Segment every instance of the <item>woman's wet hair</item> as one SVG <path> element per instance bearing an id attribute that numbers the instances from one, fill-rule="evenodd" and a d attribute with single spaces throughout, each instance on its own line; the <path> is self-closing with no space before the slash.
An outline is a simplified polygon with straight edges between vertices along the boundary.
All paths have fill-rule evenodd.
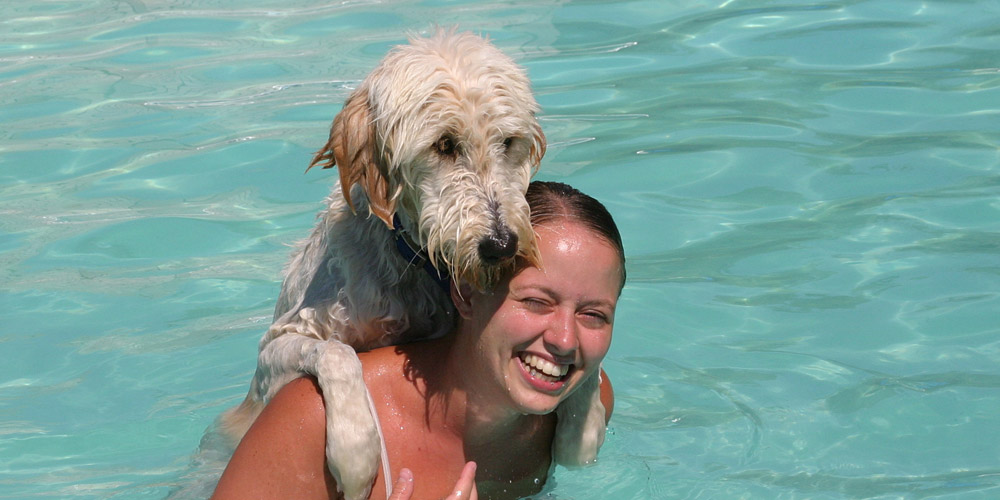
<path id="1" fill-rule="evenodd" d="M 568 219 L 582 224 L 609 242 L 618 253 L 622 275 L 622 287 L 626 277 L 624 248 L 620 233 L 613 218 L 604 205 L 594 198 L 564 183 L 543 181 L 532 181 L 527 189 L 526 198 L 530 208 L 531 222 L 533 227 L 562 219 Z"/>

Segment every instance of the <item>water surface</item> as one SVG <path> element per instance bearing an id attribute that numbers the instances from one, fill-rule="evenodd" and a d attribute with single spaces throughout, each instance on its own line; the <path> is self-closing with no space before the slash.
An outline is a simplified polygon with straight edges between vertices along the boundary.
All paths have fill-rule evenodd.
<path id="1" fill-rule="evenodd" d="M 598 466 L 577 470 L 558 469 L 544 496 L 561 499 L 693 499 L 994 498 L 1000 495 L 1000 253 L 1000 7 L 996 3 L 886 0 L 815 2 L 727 1 L 434 2 L 82 1 L 0 3 L 0 410 L 0 498 L 199 498 L 211 485 L 213 458 L 197 454 L 200 438 L 218 414 L 244 397 L 254 367 L 258 339 L 268 325 L 290 243 L 306 236 L 334 178 L 333 171 L 303 171 L 345 98 L 390 47 L 439 23 L 484 33 L 529 69 L 550 146 L 538 178 L 568 182 L 604 201 L 619 220 L 626 242 L 630 280 L 620 302 L 614 345 L 605 365 L 616 387 L 617 407 Z"/>

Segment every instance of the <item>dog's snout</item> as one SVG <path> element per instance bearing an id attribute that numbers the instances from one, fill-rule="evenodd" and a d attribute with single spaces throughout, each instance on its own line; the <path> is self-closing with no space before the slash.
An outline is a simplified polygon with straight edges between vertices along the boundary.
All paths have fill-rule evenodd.
<path id="1" fill-rule="evenodd" d="M 505 226 L 502 226 L 491 234 L 481 240 L 478 246 L 479 256 L 486 264 L 496 264 L 502 261 L 513 257 L 516 253 L 518 246 L 518 235 Z"/>

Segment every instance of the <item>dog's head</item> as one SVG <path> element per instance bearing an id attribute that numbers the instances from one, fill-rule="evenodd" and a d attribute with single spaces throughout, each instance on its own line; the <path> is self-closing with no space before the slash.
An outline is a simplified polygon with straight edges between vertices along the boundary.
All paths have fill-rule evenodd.
<path id="1" fill-rule="evenodd" d="M 351 188 L 358 183 L 368 199 L 370 212 L 391 227 L 395 213 L 416 244 L 427 251 L 433 265 L 480 288 L 490 288 L 518 256 L 535 262 L 537 255 L 524 193 L 544 154 L 547 143 L 534 114 L 540 109 L 532 94 L 526 72 L 486 40 L 472 34 L 440 30 L 430 38 L 415 38 L 391 51 L 350 97 L 334 120 L 329 140 L 310 165 L 338 166 L 344 196 L 352 207 Z"/>

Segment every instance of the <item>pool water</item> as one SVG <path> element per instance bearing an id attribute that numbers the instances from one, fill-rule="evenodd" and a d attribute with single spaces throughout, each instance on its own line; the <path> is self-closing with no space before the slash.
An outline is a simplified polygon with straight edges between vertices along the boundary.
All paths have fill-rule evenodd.
<path id="1" fill-rule="evenodd" d="M 254 369 L 258 339 L 269 323 L 289 245 L 307 234 L 336 173 L 304 169 L 348 93 L 405 33 L 453 24 L 485 34 L 525 66 L 533 81 L 549 146 L 538 179 L 566 181 L 604 201 L 621 225 L 627 249 L 629 281 L 619 306 L 614 344 L 605 365 L 616 387 L 616 411 L 598 465 L 578 470 L 558 469 L 542 497 L 552 499 L 1000 499 L 1000 8 L 1000 2 L 842 0 L 830 1 L 420 1 L 70 1 L 0 2 L 0 498 L 198 498 L 207 495 L 221 460 L 199 450 L 200 439 L 220 412 L 242 400 Z"/>

